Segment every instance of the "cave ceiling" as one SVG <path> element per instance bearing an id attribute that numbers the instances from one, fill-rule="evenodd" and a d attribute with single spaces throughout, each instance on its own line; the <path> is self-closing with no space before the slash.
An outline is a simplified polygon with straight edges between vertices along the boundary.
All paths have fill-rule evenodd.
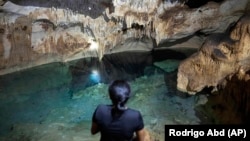
<path id="1" fill-rule="evenodd" d="M 92 56 L 98 57 L 101 59 L 103 55 L 111 53 L 126 51 L 150 51 L 155 48 L 164 47 L 183 46 L 195 48 L 199 48 L 209 34 L 224 32 L 231 26 L 236 23 L 239 19 L 248 9 L 249 0 L 147 0 L 136 1 L 132 0 L 34 0 L 1 0 L 0 25 L 0 35 L 1 39 L 0 48 L 0 62 L 1 74 L 9 72 L 9 68 L 13 70 L 24 68 L 57 61 L 65 62 L 76 59 Z"/>

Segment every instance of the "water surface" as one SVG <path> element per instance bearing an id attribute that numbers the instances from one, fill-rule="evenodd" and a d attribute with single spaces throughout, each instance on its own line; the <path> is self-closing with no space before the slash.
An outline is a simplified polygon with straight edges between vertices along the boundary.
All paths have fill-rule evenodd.
<path id="1" fill-rule="evenodd" d="M 1 76 L 0 81 L 1 85 L 0 90 L 0 140 L 49 140 L 53 141 L 84 140 L 89 141 L 98 139 L 99 135 L 94 136 L 90 135 L 90 125 L 93 112 L 98 104 L 110 104 L 107 91 L 108 84 L 115 79 L 125 79 L 131 84 L 132 92 L 132 96 L 128 103 L 129 107 L 140 110 L 144 119 L 146 129 L 153 133 L 154 140 L 164 140 L 164 125 L 169 124 L 200 124 L 200 120 L 196 115 L 194 108 L 196 103 L 194 97 L 187 96 L 176 89 L 176 79 L 177 69 L 179 62 L 187 57 L 187 54 L 170 50 L 163 50 L 152 52 L 128 52 L 106 55 L 101 61 L 96 58 L 86 58 L 65 63 L 53 63 Z"/>

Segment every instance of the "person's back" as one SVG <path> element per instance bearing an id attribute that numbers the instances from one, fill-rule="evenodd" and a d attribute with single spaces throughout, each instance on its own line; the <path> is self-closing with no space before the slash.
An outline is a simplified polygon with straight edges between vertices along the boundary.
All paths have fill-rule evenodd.
<path id="1" fill-rule="evenodd" d="M 112 102 L 112 105 L 99 105 L 96 109 L 93 115 L 92 121 L 91 134 L 95 134 L 100 131 L 101 133 L 101 141 L 129 141 L 133 140 L 134 136 L 134 132 L 136 135 L 139 140 L 143 140 L 144 129 L 144 125 L 142 117 L 140 112 L 136 110 L 129 108 L 128 109 L 125 105 L 130 95 L 130 87 L 128 83 L 126 81 L 122 80 L 116 80 L 110 85 L 109 90 L 109 95 Z"/>

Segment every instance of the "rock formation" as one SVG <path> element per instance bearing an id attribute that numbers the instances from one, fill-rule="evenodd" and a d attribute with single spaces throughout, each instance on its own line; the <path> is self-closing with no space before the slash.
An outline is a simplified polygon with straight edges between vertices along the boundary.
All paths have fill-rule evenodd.
<path id="1" fill-rule="evenodd" d="M 53 0 L 46 2 L 23 0 L 18 0 L 5 1 L 1 0 L 0 19 L 0 74 L 4 74 L 26 68 L 57 61 L 64 62 L 76 59 L 93 56 L 101 59 L 104 54 L 125 51 L 150 51 L 161 42 L 170 42 L 187 37 L 192 36 L 198 32 L 206 34 L 223 31 L 232 23 L 236 22 L 243 13 L 247 7 L 249 0 L 226 0 L 222 2 L 210 2 L 198 8 L 191 8 L 186 5 L 184 0 L 159 1 L 151 0 L 144 0 L 140 1 L 128 0 L 105 0 L 83 1 L 76 0 L 74 1 L 61 1 Z"/>
<path id="2" fill-rule="evenodd" d="M 233 26 L 225 33 L 215 34 L 207 38 L 207 39 L 197 53 L 194 54 L 189 58 L 185 60 L 179 65 L 178 72 L 178 82 L 177 86 L 179 90 L 186 92 L 190 94 L 195 94 L 205 88 L 213 88 L 213 91 L 216 91 L 217 85 L 221 83 L 227 76 L 234 74 L 238 72 L 244 73 L 250 70 L 250 48 L 248 44 L 250 41 L 250 15 L 246 14 Z"/>
<path id="3" fill-rule="evenodd" d="M 213 121 L 216 123 L 223 124 L 249 124 L 250 112 L 250 106 L 249 102 L 250 98 L 250 71 L 246 72 L 241 71 L 234 74 L 232 74 L 228 76 L 219 84 L 218 85 L 218 91 L 214 93 L 208 97 L 208 101 L 204 106 L 200 106 L 197 108 L 199 112 L 203 114 L 210 119 L 217 119 Z"/>

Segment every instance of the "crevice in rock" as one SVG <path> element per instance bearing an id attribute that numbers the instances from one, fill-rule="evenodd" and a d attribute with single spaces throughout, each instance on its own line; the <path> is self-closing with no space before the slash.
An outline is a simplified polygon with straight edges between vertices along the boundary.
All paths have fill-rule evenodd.
<path id="1" fill-rule="evenodd" d="M 144 28 L 144 26 L 137 23 L 132 23 L 131 28 L 134 29 L 139 30 L 143 30 Z"/>
<path id="2" fill-rule="evenodd" d="M 190 8 L 198 8 L 206 4 L 211 1 L 214 2 L 220 3 L 224 1 L 225 0 L 187 0 L 187 2 L 185 2 L 185 6 L 186 5 Z"/>
<path id="3" fill-rule="evenodd" d="M 218 91 L 213 93 L 213 95 L 208 96 L 208 101 L 204 106 L 200 107 L 199 107 L 202 113 L 211 113 L 206 115 L 211 119 L 213 119 L 215 123 L 219 123 L 226 124 L 231 123 L 236 124 L 241 123 L 249 123 L 250 111 L 250 105 L 248 104 L 250 99 L 250 90 L 249 92 L 250 83 L 249 79 L 250 71 L 248 71 L 242 78 L 242 74 L 238 74 L 238 73 L 231 76 L 228 76 L 225 81 L 221 84 L 218 85 Z"/>

